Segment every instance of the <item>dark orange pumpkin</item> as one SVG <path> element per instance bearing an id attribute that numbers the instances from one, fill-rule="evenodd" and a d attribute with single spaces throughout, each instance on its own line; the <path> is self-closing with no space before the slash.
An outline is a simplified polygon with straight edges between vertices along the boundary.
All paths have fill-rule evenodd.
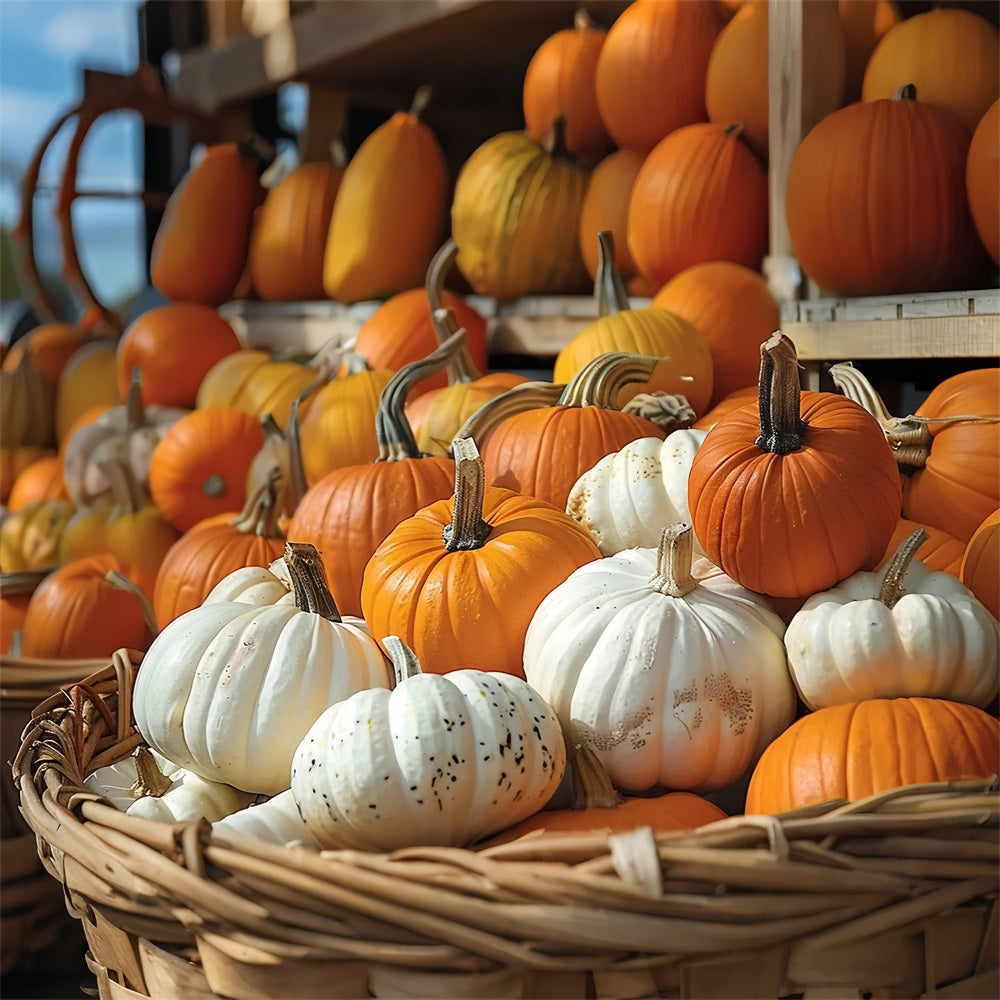
<path id="1" fill-rule="evenodd" d="M 1000 618 L 1000 508 L 986 517 L 970 538 L 963 552 L 959 569 L 959 578 L 991 612 L 995 617 Z"/>
<path id="2" fill-rule="evenodd" d="M 965 547 L 964 543 L 942 529 L 917 523 L 902 516 L 876 569 L 881 569 L 890 561 L 904 541 L 921 527 L 927 534 L 927 539 L 921 544 L 917 558 L 930 569 L 958 576 Z"/>
<path id="3" fill-rule="evenodd" d="M 976 128 L 969 147 L 966 165 L 966 189 L 970 211 L 981 242 L 995 263 L 1000 263 L 1000 98 L 988 108 Z"/>

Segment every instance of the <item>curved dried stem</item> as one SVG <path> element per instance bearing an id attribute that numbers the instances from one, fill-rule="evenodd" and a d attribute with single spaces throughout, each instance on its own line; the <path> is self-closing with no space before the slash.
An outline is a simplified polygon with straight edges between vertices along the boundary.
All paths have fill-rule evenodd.
<path id="1" fill-rule="evenodd" d="M 620 390 L 626 384 L 648 381 L 659 362 L 668 359 L 623 352 L 602 354 L 589 362 L 568 382 L 559 399 L 559 404 L 569 406 L 596 406 L 607 409 L 618 409 L 617 401 Z"/>
<path id="2" fill-rule="evenodd" d="M 453 441 L 473 437 L 482 442 L 503 421 L 519 413 L 534 409 L 552 406 L 560 402 L 560 397 L 565 389 L 566 385 L 532 380 L 513 387 L 489 400 L 467 418 L 455 434 Z"/>

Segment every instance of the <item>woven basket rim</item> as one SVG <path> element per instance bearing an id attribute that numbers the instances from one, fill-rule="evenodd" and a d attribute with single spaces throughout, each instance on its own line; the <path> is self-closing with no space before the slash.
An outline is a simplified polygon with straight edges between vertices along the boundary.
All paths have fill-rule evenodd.
<path id="1" fill-rule="evenodd" d="M 207 822 L 170 824 L 126 816 L 82 784 L 86 773 L 125 757 L 142 741 L 130 717 L 119 717 L 118 703 L 129 704 L 138 658 L 122 649 L 101 669 L 35 707 L 12 768 L 25 817 L 37 837 L 51 874 L 126 931 L 165 945 L 190 944 L 200 933 L 222 937 L 281 959 L 357 960 L 415 967 L 478 971 L 506 967 L 540 972 L 633 969 L 794 944 L 807 955 L 861 941 L 970 903 L 994 905 L 1000 880 L 1000 785 L 997 778 L 908 786 L 851 803 L 827 803 L 776 816 L 733 816 L 689 832 L 654 835 L 648 828 L 632 833 L 537 834 L 484 850 L 416 846 L 386 854 L 273 845 L 214 831 Z"/>

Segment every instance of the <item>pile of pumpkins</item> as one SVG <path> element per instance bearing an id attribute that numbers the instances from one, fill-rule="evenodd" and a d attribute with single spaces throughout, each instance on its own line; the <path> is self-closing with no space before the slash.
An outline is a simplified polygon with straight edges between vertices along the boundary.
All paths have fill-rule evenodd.
<path id="1" fill-rule="evenodd" d="M 449 186 L 436 141 L 412 110 L 378 128 L 343 169 L 305 164 L 265 193 L 255 160 L 237 144 L 209 147 L 172 196 L 153 247 L 152 279 L 171 302 L 146 312 L 117 337 L 88 323 L 40 326 L 4 355 L 0 572 L 45 574 L 32 594 L 2 593 L 3 652 L 44 659 L 108 656 L 120 646 L 142 651 L 132 710 L 147 747 L 87 781 L 122 809 L 170 821 L 204 817 L 234 835 L 381 851 L 416 843 L 474 846 L 539 828 L 694 827 L 722 816 L 719 801 L 764 814 L 924 781 L 991 776 L 998 766 L 1000 660 L 1000 369 L 970 370 L 942 381 L 912 416 L 893 417 L 858 367 L 835 366 L 836 393 L 801 392 L 794 343 L 778 332 L 778 309 L 758 271 L 763 241 L 743 261 L 710 240 L 753 214 L 742 210 L 716 225 L 696 192 L 705 256 L 649 266 L 634 226 L 582 214 L 599 170 L 552 158 L 532 135 L 527 97 L 537 63 L 525 79 L 527 132 L 496 137 L 467 161 L 451 198 L 451 237 L 442 241 Z M 724 29 L 715 4 L 634 2 L 606 34 L 578 25 L 560 45 L 590 40 L 599 116 L 622 153 L 647 145 L 633 190 L 664 143 L 701 130 L 686 148 L 707 187 L 727 188 L 725 165 L 762 154 L 713 121 L 672 122 L 665 138 L 617 132 L 599 81 L 615 64 L 616 32 L 655 40 L 668 10 L 685 55 L 712 52 L 767 5 L 744 3 Z M 576 289 L 592 278 L 596 315 L 558 354 L 551 382 L 487 369 L 486 323 L 456 287 L 498 296 Z M 350 346 L 332 342 L 310 358 L 244 347 L 217 307 L 243 288 L 270 298 L 384 299 Z M 570 108 L 559 105 L 557 134 L 579 158 L 607 148 L 581 138 Z M 639 217 L 682 224 L 683 213 L 645 206 Z M 714 167 L 691 151 L 716 144 Z"/>

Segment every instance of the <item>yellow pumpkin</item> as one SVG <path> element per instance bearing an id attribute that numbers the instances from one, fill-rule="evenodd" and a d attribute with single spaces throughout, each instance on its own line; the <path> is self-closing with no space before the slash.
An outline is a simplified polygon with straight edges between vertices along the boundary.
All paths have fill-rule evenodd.
<path id="1" fill-rule="evenodd" d="M 86 343 L 73 353 L 60 375 L 56 386 L 55 405 L 55 429 L 57 442 L 62 443 L 76 420 L 91 407 L 102 405 L 109 407 L 119 405 L 121 401 L 118 385 L 116 363 L 116 340 L 109 338 L 97 338 Z"/>
<path id="2" fill-rule="evenodd" d="M 57 564 L 59 537 L 74 510 L 73 504 L 66 500 L 34 501 L 16 512 L 5 517 L 0 528 L 0 571 L 5 573 L 48 570 Z"/>

